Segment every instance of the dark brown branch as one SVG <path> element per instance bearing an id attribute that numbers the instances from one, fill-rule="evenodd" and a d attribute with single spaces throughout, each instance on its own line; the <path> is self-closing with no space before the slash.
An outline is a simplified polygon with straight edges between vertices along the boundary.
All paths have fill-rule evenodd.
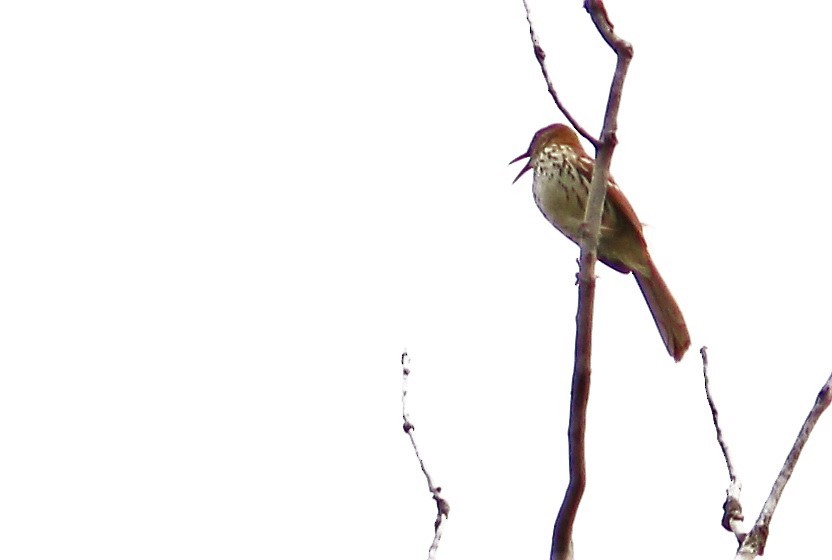
<path id="1" fill-rule="evenodd" d="M 407 352 L 403 352 L 401 356 L 402 371 L 403 375 L 402 384 L 402 399 L 403 429 L 408 436 L 428 485 L 432 498 L 435 502 L 437 507 L 437 515 L 434 524 L 434 538 L 429 549 L 429 559 L 434 558 L 442 535 L 443 525 L 449 514 L 449 505 L 447 501 L 440 496 L 441 491 L 441 487 L 435 486 L 422 458 L 415 441 L 414 434 L 415 427 L 410 420 L 406 405 L 407 389 L 407 384 L 410 373 L 409 367 L 409 357 Z"/>
<path id="2" fill-rule="evenodd" d="M 596 256 L 593 252 L 585 251 L 582 246 L 580 261 L 579 280 L 579 297 L 576 323 L 575 361 L 572 380 L 569 423 L 568 428 L 569 458 L 569 482 L 554 527 L 550 557 L 553 560 L 572 560 L 573 554 L 572 533 L 577 513 L 586 485 L 585 448 L 585 431 L 591 375 L 592 319 L 593 318 L 595 285 L 594 268 Z"/>
<path id="3" fill-rule="evenodd" d="M 747 555 L 763 556 L 769 530 L 769 526 L 775 510 L 786 485 L 792 474 L 801 453 L 813 429 L 821 415 L 832 404 L 832 374 L 819 392 L 815 402 L 806 419 L 793 445 L 753 528 L 744 541 L 736 556 Z"/>
<path id="4" fill-rule="evenodd" d="M 525 9 L 535 56 L 539 64 L 549 92 L 555 103 L 558 108 L 577 132 L 591 143 L 597 150 L 600 144 L 598 140 L 582 127 L 566 108 L 562 103 L 557 93 L 549 76 L 545 62 L 546 54 L 540 44 L 532 23 L 529 7 L 526 0 L 523 1 Z"/>
<path id="5" fill-rule="evenodd" d="M 576 320 L 576 341 L 569 424 L 569 456 L 570 480 L 554 528 L 550 558 L 554 560 L 569 560 L 573 557 L 572 534 L 577 512 L 586 484 L 585 458 L 585 431 L 591 372 L 592 324 L 593 319 L 595 284 L 595 267 L 603 206 L 609 177 L 609 167 L 616 144 L 617 117 L 620 104 L 623 85 L 633 52 L 632 46 L 614 33 L 601 0 L 587 0 L 584 5 L 600 34 L 617 55 L 617 63 L 610 90 L 600 142 L 592 142 L 596 147 L 596 160 L 585 215 L 585 233 L 581 241 L 580 267 L 578 277 L 579 294 L 578 313 Z"/>

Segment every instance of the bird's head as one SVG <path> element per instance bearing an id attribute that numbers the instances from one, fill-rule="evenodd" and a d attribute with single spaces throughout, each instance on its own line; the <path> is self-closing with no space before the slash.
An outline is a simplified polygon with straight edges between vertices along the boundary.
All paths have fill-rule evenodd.
<path id="1" fill-rule="evenodd" d="M 583 148 L 575 131 L 567 125 L 556 123 L 543 128 L 537 131 L 534 135 L 527 151 L 514 159 L 509 163 L 512 164 L 525 158 L 529 159 L 516 177 L 513 182 L 516 182 L 526 172 L 534 168 L 538 156 L 546 146 L 554 144 L 559 144 L 568 146 L 572 148 L 578 153 L 584 153 Z"/>

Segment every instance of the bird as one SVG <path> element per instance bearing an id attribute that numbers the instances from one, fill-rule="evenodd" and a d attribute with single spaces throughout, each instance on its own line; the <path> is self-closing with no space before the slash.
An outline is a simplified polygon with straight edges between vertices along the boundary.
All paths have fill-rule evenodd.
<path id="1" fill-rule="evenodd" d="M 602 217 L 597 259 L 622 274 L 632 273 L 644 297 L 669 355 L 677 362 L 681 360 L 690 345 L 690 335 L 680 308 L 658 270 L 648 251 L 641 224 L 633 208 L 612 177 L 609 176 Z M 533 195 L 537 206 L 545 218 L 558 230 L 579 246 L 584 229 L 585 210 L 595 162 L 583 148 L 575 131 L 567 125 L 557 123 L 544 127 L 535 133 L 527 151 L 509 163 L 528 159 L 515 179 L 514 184 L 529 170 L 533 170 Z"/>

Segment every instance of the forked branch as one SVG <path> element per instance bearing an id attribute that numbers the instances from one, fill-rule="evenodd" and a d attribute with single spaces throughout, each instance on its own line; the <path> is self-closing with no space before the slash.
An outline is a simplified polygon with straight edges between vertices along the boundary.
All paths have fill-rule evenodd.
<path id="1" fill-rule="evenodd" d="M 722 523 L 725 529 L 734 533 L 740 545 L 734 559 L 750 560 L 763 555 L 769 532 L 769 526 L 775 510 L 786 485 L 792 474 L 798 459 L 814 427 L 822 414 L 832 404 L 832 374 L 820 390 L 812 407 L 773 485 L 769 495 L 751 531 L 747 533 L 742 528 L 743 515 L 739 497 L 740 484 L 733 466 L 718 419 L 719 415 L 710 390 L 707 350 L 704 346 L 700 351 L 702 357 L 706 396 L 710 407 L 718 441 L 727 465 L 730 481 L 726 500 L 723 506 L 724 512 Z"/>
<path id="2" fill-rule="evenodd" d="M 762 509 L 752 529 L 740 546 L 736 558 L 750 558 L 763 555 L 769 531 L 769 526 L 775 510 L 786 485 L 792 474 L 801 453 L 814 427 L 822 414 L 832 402 L 832 374 L 820 390 L 810 411 L 804 422 L 779 474 Z"/>

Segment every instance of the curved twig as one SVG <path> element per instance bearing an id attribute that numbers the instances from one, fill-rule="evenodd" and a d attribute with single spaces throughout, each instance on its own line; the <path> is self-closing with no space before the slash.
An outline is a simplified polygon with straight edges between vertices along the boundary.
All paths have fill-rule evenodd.
<path id="1" fill-rule="evenodd" d="M 549 76 L 545 62 L 546 54 L 540 44 L 532 23 L 530 10 L 528 5 L 527 0 L 522 0 L 526 11 L 526 17 L 529 24 L 530 34 L 535 56 L 539 64 L 549 92 L 555 103 L 558 108 L 577 132 L 591 143 L 597 150 L 600 146 L 600 142 L 578 123 L 578 122 L 565 107 L 561 101 L 557 93 Z"/>

